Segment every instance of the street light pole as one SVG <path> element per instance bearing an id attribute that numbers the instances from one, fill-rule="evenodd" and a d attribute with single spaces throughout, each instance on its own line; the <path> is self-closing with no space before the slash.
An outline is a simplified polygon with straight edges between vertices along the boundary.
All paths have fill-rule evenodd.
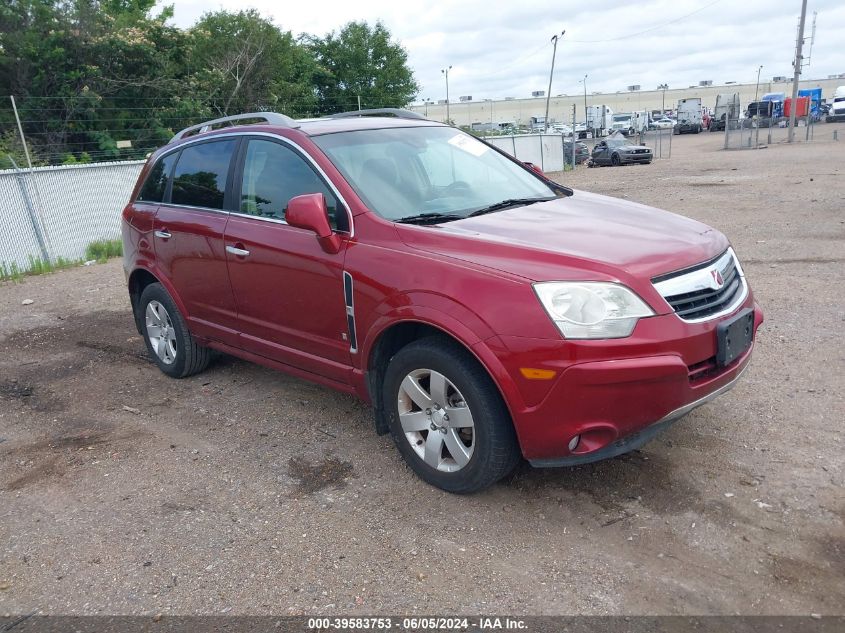
<path id="1" fill-rule="evenodd" d="M 446 98 L 447 120 L 447 125 L 451 125 L 450 112 L 449 87 L 448 75 L 450 70 L 453 68 L 450 64 L 447 69 L 441 69 L 441 73 L 445 74 L 446 88 Z"/>
<path id="2" fill-rule="evenodd" d="M 588 74 L 585 74 L 583 79 L 584 89 L 584 98 L 585 120 L 585 130 L 586 132 L 588 122 L 587 107 L 587 98 L 586 81 L 588 77 Z M 573 140 L 575 132 L 573 128 Z"/>
<path id="3" fill-rule="evenodd" d="M 657 86 L 662 92 L 662 102 L 661 117 L 665 116 L 665 93 L 668 88 L 668 84 L 664 83 Z"/>
<path id="4" fill-rule="evenodd" d="M 555 34 L 550 38 L 553 43 L 553 55 L 551 67 L 549 85 L 547 95 L 547 99 L 544 124 L 546 130 L 548 129 L 549 119 L 549 109 L 553 75 L 556 53 L 556 48 L 559 37 L 563 36 L 566 30 L 562 30 L 560 35 Z"/>

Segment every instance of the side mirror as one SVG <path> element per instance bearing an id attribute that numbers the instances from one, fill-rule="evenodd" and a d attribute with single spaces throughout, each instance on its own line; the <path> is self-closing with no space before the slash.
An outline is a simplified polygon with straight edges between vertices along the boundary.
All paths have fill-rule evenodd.
<path id="1" fill-rule="evenodd" d="M 341 243 L 341 238 L 331 228 L 328 217 L 328 211 L 324 195 L 320 193 L 298 195 L 289 201 L 287 210 L 285 214 L 285 221 L 292 226 L 313 231 L 316 235 L 317 239 L 324 251 L 331 254 L 339 253 Z"/>
<path id="2" fill-rule="evenodd" d="M 524 162 L 523 164 L 530 169 L 539 175 L 545 178 L 546 178 L 546 176 L 540 167 L 535 164 L 528 162 Z"/>

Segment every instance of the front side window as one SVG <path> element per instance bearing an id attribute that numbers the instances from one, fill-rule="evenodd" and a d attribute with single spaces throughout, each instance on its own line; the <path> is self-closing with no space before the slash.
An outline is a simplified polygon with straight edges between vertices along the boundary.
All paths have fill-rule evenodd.
<path id="1" fill-rule="evenodd" d="M 555 192 L 541 180 L 482 142 L 451 127 L 427 126 L 362 130 L 314 136 L 313 140 L 327 155 L 371 210 L 388 220 L 406 220 L 411 216 L 436 214 L 458 219 L 505 200 L 516 199 L 542 200 L 555 197 Z"/>
<path id="2" fill-rule="evenodd" d="M 188 146 L 182 150 L 174 171 L 171 200 L 172 204 L 217 209 L 223 209 L 230 162 L 237 143 L 234 139 L 200 143 Z"/>
<path id="3" fill-rule="evenodd" d="M 242 213 L 266 218 L 283 219 L 290 199 L 303 194 L 322 193 L 325 197 L 332 227 L 345 229 L 346 215 L 335 196 L 315 171 L 296 151 L 285 145 L 274 141 L 259 139 L 249 139 L 245 155 L 239 208 Z"/>
<path id="4" fill-rule="evenodd" d="M 160 159 L 150 171 L 144 184 L 138 196 L 138 201 L 151 202 L 162 202 L 165 194 L 167 183 L 169 177 L 178 152 L 167 155 Z"/>

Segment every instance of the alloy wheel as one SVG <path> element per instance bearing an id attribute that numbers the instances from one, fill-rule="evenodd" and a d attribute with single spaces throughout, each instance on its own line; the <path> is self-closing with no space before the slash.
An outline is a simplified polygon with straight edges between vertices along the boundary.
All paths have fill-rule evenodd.
<path id="1" fill-rule="evenodd" d="M 164 305 L 153 299 L 147 305 L 145 313 L 146 332 L 152 348 L 160 360 L 166 364 L 170 365 L 176 360 L 177 352 L 177 342 L 175 330 L 170 316 Z"/>
<path id="2" fill-rule="evenodd" d="M 469 463 L 475 447 L 475 436 L 473 416 L 464 397 L 454 384 L 444 374 L 428 369 L 417 369 L 407 374 L 400 384 L 397 398 L 400 424 L 407 440 L 418 456 L 429 466 L 441 472 L 457 472 Z"/>

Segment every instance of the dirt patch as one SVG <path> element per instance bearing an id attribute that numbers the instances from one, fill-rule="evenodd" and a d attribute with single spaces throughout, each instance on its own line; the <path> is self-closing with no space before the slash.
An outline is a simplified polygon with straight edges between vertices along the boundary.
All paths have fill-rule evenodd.
<path id="1" fill-rule="evenodd" d="M 93 451 L 102 445 L 110 445 L 108 450 L 112 451 L 111 445 L 123 442 L 130 442 L 144 433 L 132 430 L 115 434 L 111 428 L 96 430 L 87 429 L 56 436 L 38 439 L 27 443 L 7 445 L 0 454 L 0 463 L 12 464 L 15 470 L 25 469 L 22 474 L 13 474 L 6 483 L 0 485 L 0 491 L 16 491 L 34 485 L 62 478 L 70 469 L 80 467 L 91 461 L 88 457 L 88 451 Z M 80 424 L 70 421 L 65 424 L 71 428 Z"/>
<path id="2" fill-rule="evenodd" d="M 23 385 L 19 384 L 15 381 L 5 381 L 0 383 L 0 397 L 8 399 L 29 399 L 33 394 L 33 387 L 28 385 Z"/>
<path id="3" fill-rule="evenodd" d="M 312 463 L 300 457 L 292 457 L 289 461 L 288 475 L 299 481 L 297 491 L 304 494 L 312 494 L 328 487 L 340 488 L 346 485 L 348 478 L 352 477 L 354 471 L 352 463 L 331 457 Z"/>

